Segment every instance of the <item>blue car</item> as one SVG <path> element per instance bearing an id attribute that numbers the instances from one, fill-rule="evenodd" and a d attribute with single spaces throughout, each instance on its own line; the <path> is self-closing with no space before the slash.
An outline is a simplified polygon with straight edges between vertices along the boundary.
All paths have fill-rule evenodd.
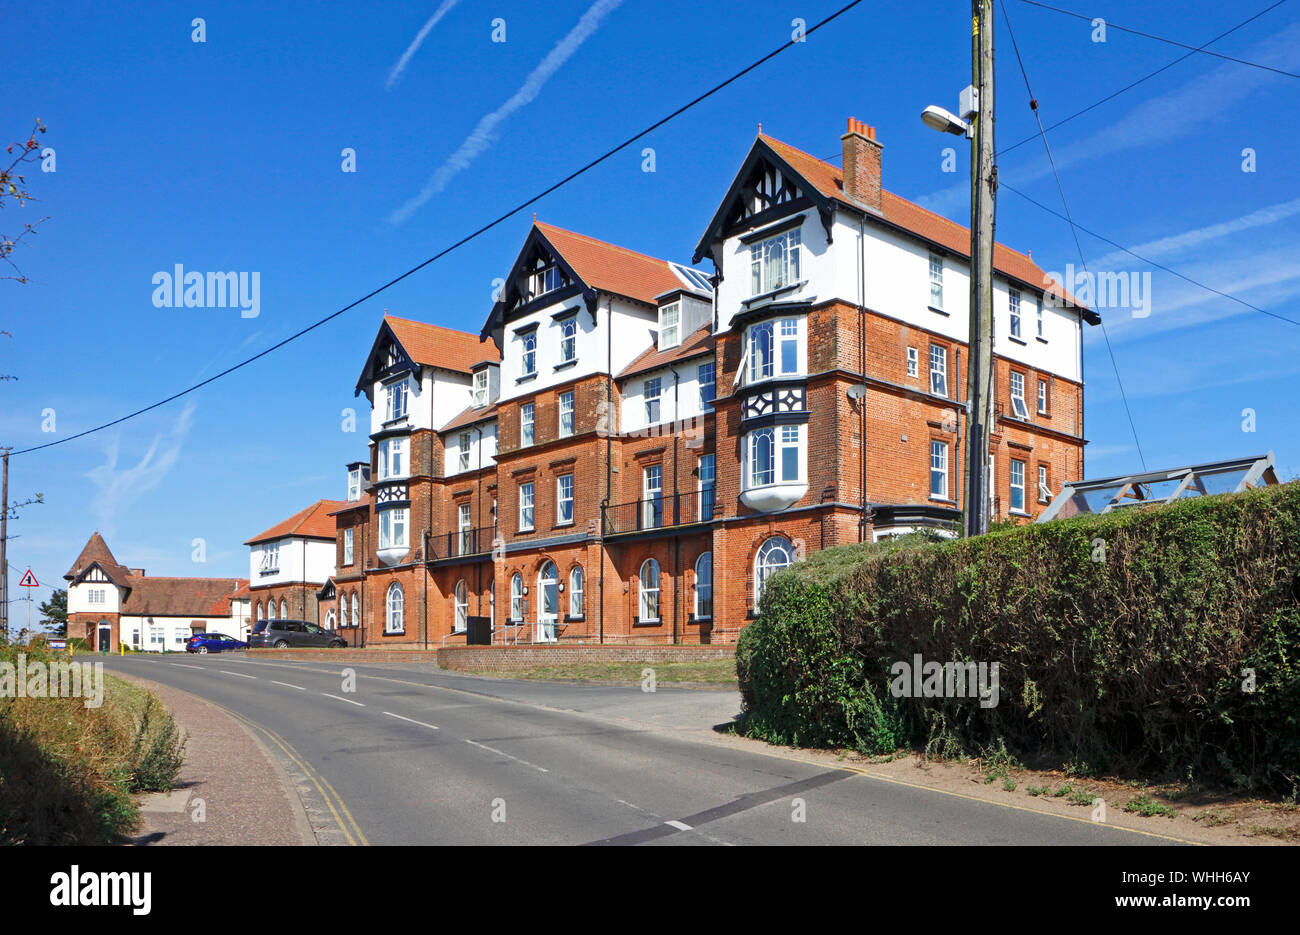
<path id="1" fill-rule="evenodd" d="M 186 644 L 186 652 L 192 653 L 205 654 L 237 649 L 248 649 L 248 644 L 227 635 L 218 633 L 196 633 L 190 637 Z"/>

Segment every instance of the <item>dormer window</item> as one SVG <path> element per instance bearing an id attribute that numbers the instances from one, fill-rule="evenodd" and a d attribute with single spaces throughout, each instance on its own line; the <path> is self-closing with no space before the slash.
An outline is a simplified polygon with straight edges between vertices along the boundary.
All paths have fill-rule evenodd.
<path id="1" fill-rule="evenodd" d="M 360 499 L 361 477 L 361 471 L 359 467 L 349 471 L 348 476 L 348 483 L 347 502 L 354 502 Z"/>
<path id="2" fill-rule="evenodd" d="M 751 246 L 751 290 L 753 295 L 759 295 L 799 282 L 801 277 L 801 240 L 799 228 L 794 228 Z"/>
<path id="3" fill-rule="evenodd" d="M 404 379 L 386 386 L 385 421 L 399 420 L 406 417 L 407 413 L 408 389 L 408 383 Z"/>
<path id="4" fill-rule="evenodd" d="M 680 302 L 675 302 L 660 309 L 660 323 L 658 345 L 659 350 L 663 350 L 678 346 L 681 342 L 680 325 L 680 316 L 681 306 Z"/>
<path id="5" fill-rule="evenodd" d="M 474 373 L 473 380 L 473 408 L 481 408 L 487 404 L 488 394 L 489 374 L 486 367 Z"/>

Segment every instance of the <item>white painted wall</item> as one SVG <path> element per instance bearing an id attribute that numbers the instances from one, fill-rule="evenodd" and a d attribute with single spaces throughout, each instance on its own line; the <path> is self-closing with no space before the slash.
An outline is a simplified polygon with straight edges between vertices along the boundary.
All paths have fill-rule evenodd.
<path id="1" fill-rule="evenodd" d="M 444 476 L 448 477 L 477 470 L 481 467 L 489 467 L 494 464 L 497 450 L 497 424 L 496 419 L 472 425 L 446 433 L 444 447 Z M 469 466 L 465 472 L 460 470 L 461 436 L 463 432 L 469 434 Z"/>
<path id="2" fill-rule="evenodd" d="M 121 599 L 119 589 L 111 582 L 84 582 L 68 587 L 67 607 L 68 613 L 115 613 L 119 611 Z M 94 604 L 90 603 L 90 594 L 92 590 L 104 590 L 104 603 Z"/>
<path id="3" fill-rule="evenodd" d="M 815 210 L 803 211 L 801 274 L 805 284 L 779 297 L 778 301 L 826 301 L 837 298 L 856 305 L 860 299 L 862 258 L 865 253 L 866 306 L 885 315 L 965 344 L 968 336 L 969 276 L 966 260 L 949 255 L 944 257 L 943 313 L 930 310 L 929 263 L 930 246 L 920 241 L 867 222 L 863 250 L 860 223 L 846 212 L 837 213 L 833 228 L 833 244 L 827 244 L 825 231 Z M 1022 344 L 1010 339 L 1009 284 L 1003 277 L 994 277 L 995 353 L 1008 359 L 1076 381 L 1080 380 L 1079 359 L 1080 325 L 1077 317 L 1064 309 L 1044 308 L 1044 341 L 1037 341 L 1035 315 L 1041 293 L 1022 286 Z M 737 236 L 726 241 L 723 251 L 724 275 L 718 291 L 720 330 L 726 330 L 745 299 L 750 298 L 750 247 Z M 900 357 L 907 341 L 900 336 Z"/>
<path id="4" fill-rule="evenodd" d="M 698 371 L 699 365 L 714 360 L 710 351 L 676 362 L 671 366 L 639 374 L 621 382 L 620 431 L 624 434 L 638 434 L 652 427 L 646 418 L 645 395 L 645 383 L 657 376 L 661 382 L 659 425 L 680 420 L 689 420 L 703 415 L 700 398 Z M 676 393 L 674 391 L 674 369 L 677 375 Z"/>
<path id="5" fill-rule="evenodd" d="M 322 584 L 335 573 L 335 544 L 333 540 L 322 540 L 287 537 L 278 541 L 279 546 L 278 571 L 271 574 L 261 574 L 262 552 L 274 543 L 260 543 L 250 546 L 250 579 L 253 586 L 259 586 L 285 583 L 304 582 Z"/>

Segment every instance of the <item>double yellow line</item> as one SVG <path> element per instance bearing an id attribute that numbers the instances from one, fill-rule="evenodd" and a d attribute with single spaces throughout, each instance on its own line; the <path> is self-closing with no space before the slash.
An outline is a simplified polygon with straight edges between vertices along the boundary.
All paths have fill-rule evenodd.
<path id="1" fill-rule="evenodd" d="M 229 709 L 213 702 L 208 702 L 219 708 L 248 728 L 259 731 L 281 750 L 284 754 L 314 785 L 350 846 L 369 846 L 369 842 L 339 795 L 322 775 L 287 741 L 276 732 Z"/>

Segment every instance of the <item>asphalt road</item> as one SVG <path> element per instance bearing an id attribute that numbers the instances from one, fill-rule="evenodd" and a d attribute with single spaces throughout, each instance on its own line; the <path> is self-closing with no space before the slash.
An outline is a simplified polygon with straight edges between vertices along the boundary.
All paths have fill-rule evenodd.
<path id="1" fill-rule="evenodd" d="M 565 684 L 476 678 L 421 665 L 352 665 L 356 685 L 345 685 L 343 665 L 330 667 L 313 661 L 270 661 L 235 654 L 106 657 L 106 667 L 178 687 L 222 706 L 265 731 L 264 738 L 294 773 L 321 842 L 346 844 L 635 844 L 972 845 L 1005 844 L 1109 845 L 1169 843 L 1108 825 L 1092 824 L 902 785 L 801 760 L 757 746 L 716 742 L 711 726 L 727 722 L 739 707 L 736 694 L 661 687 L 651 694 L 634 687 Z"/>

